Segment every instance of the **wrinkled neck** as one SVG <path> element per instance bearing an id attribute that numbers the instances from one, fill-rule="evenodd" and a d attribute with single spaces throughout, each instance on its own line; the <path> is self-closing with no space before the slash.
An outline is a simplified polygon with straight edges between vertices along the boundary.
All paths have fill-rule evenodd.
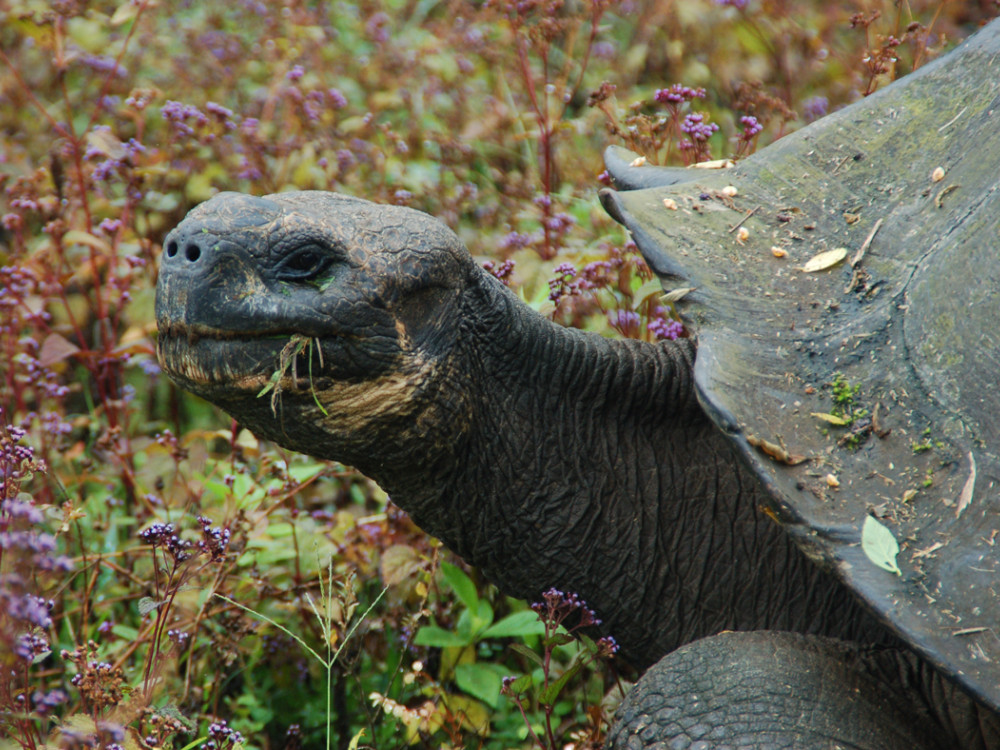
<path id="1" fill-rule="evenodd" d="M 593 496 L 596 488 L 610 483 L 635 490 L 628 476 L 650 447 L 668 452 L 668 433 L 675 433 L 691 420 L 704 420 L 694 394 L 692 371 L 695 345 L 689 340 L 656 344 L 631 340 L 615 340 L 557 325 L 530 309 L 508 290 L 485 275 L 476 295 L 470 295 L 470 311 L 458 321 L 461 333 L 446 370 L 451 373 L 433 399 L 464 402 L 468 414 L 456 421 L 448 449 L 435 459 L 405 464 L 405 471 L 383 483 L 398 504 L 424 519 L 424 527 L 453 545 L 464 557 L 476 558 L 476 547 L 465 541 L 451 513 L 451 502 L 464 503 L 471 492 L 477 496 L 476 507 L 510 507 L 530 498 L 533 503 L 550 504 L 570 502 Z"/>
<path id="2" fill-rule="evenodd" d="M 685 642 L 728 629 L 786 629 L 863 640 L 884 638 L 881 628 L 860 611 L 848 592 L 798 553 L 786 533 L 757 509 L 766 503 L 766 492 L 740 459 L 732 442 L 711 423 L 697 403 L 692 376 L 694 345 L 689 341 L 650 343 L 613 340 L 560 327 L 535 314 L 508 291 L 484 282 L 475 311 L 463 316 L 455 357 L 456 391 L 467 393 L 468 417 L 452 435 L 444 458 L 411 469 L 396 487 L 383 482 L 392 497 L 422 527 L 483 572 L 507 594 L 535 601 L 549 587 L 578 594 L 605 620 L 601 631 L 616 636 L 628 661 L 641 666 Z"/>

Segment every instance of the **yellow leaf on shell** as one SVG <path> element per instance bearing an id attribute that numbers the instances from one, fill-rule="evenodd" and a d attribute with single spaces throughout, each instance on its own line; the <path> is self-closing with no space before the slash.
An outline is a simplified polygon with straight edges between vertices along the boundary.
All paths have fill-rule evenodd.
<path id="1" fill-rule="evenodd" d="M 820 253 L 814 256 L 808 261 L 804 265 L 801 270 L 807 273 L 814 273 L 828 269 L 843 261 L 847 256 L 848 252 L 846 248 L 842 247 Z"/>

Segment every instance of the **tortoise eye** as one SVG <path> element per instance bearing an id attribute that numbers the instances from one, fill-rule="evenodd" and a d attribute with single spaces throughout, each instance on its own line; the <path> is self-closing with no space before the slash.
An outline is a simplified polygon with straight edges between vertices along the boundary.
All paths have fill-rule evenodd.
<path id="1" fill-rule="evenodd" d="M 311 245 L 295 250 L 285 257 L 278 265 L 276 269 L 276 274 L 279 279 L 289 281 L 303 281 L 311 279 L 326 269 L 332 259 L 319 248 Z"/>

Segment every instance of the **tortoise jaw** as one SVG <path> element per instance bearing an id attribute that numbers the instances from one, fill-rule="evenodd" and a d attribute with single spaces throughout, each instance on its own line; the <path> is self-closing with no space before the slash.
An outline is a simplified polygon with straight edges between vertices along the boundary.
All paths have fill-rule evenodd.
<path id="1" fill-rule="evenodd" d="M 220 393 L 224 393 L 229 401 L 235 393 L 255 395 L 265 388 L 275 372 L 281 350 L 295 334 L 284 336 L 248 337 L 211 329 L 203 326 L 187 327 L 175 324 L 160 332 L 157 342 L 157 356 L 165 372 L 181 386 L 211 400 Z"/>

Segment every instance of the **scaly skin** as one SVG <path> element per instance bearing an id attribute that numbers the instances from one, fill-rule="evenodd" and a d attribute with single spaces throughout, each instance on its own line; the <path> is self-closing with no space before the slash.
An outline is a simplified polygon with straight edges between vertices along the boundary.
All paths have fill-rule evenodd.
<path id="1" fill-rule="evenodd" d="M 199 207 L 167 237 L 157 296 L 160 359 L 172 379 L 217 404 L 257 433 L 290 448 L 352 465 L 378 482 L 420 524 L 512 595 L 535 600 L 550 586 L 579 594 L 605 621 L 598 632 L 615 636 L 624 657 L 642 669 L 678 647 L 725 630 L 787 630 L 875 644 L 894 644 L 894 638 L 864 612 L 843 587 L 804 558 L 778 526 L 758 511 L 765 492 L 699 407 L 692 385 L 693 342 L 684 340 L 659 344 L 612 340 L 559 327 L 534 313 L 476 264 L 449 230 L 420 213 L 322 193 L 290 193 L 259 199 L 224 193 Z M 282 372 L 274 402 L 256 396 L 277 371 Z M 293 368 L 287 354 L 301 351 Z"/>

